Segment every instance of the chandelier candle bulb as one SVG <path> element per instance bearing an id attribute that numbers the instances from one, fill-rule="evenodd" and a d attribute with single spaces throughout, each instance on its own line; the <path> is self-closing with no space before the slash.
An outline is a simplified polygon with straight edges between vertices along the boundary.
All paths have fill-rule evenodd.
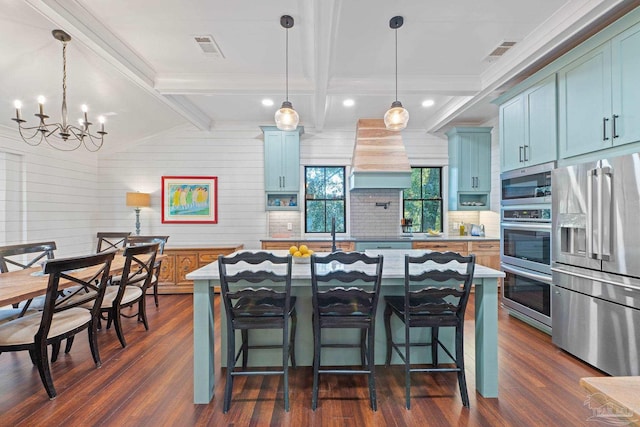
<path id="1" fill-rule="evenodd" d="M 15 101 L 14 102 L 14 106 L 16 110 L 16 119 L 17 121 L 21 121 L 21 109 L 22 105 L 21 101 L 17 100 Z"/>
<path id="2" fill-rule="evenodd" d="M 44 96 L 39 96 L 37 100 L 38 101 L 39 109 L 39 115 L 42 116 L 44 115 L 43 111 L 43 107 L 46 100 Z"/>

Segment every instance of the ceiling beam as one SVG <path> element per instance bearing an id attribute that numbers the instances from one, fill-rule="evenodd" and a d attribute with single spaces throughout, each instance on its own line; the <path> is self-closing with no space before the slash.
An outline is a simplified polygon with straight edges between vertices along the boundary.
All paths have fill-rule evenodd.
<path id="1" fill-rule="evenodd" d="M 32 7 L 56 25 L 64 29 L 83 44 L 96 54 L 104 59 L 123 75 L 139 87 L 181 115 L 195 126 L 201 130 L 209 130 L 211 118 L 203 119 L 204 113 L 192 104 L 188 109 L 184 103 L 166 97 L 154 89 L 155 71 L 136 52 L 131 49 L 116 36 L 76 0 L 70 0 L 62 2 L 55 0 L 24 0 Z"/>

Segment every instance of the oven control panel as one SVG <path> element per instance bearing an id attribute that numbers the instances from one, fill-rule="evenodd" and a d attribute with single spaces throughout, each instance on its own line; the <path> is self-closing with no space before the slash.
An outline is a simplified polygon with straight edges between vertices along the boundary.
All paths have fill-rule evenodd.
<path id="1" fill-rule="evenodd" d="M 551 222 L 551 208 L 539 208 L 534 209 L 502 209 L 502 219 L 505 221 L 526 221 L 547 222 Z"/>

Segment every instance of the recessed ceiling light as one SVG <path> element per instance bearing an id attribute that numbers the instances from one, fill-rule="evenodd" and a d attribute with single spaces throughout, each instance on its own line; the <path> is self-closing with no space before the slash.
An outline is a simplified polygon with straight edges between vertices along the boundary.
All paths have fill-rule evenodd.
<path id="1" fill-rule="evenodd" d="M 263 99 L 262 101 L 262 105 L 268 107 L 272 106 L 274 105 L 274 101 L 270 99 Z"/>
<path id="2" fill-rule="evenodd" d="M 343 102 L 343 106 L 347 107 L 351 107 L 355 105 L 355 101 L 352 99 L 345 99 Z"/>
<path id="3" fill-rule="evenodd" d="M 430 107 L 434 105 L 435 103 L 435 101 L 431 99 L 427 99 L 422 102 L 422 106 L 425 107 Z"/>

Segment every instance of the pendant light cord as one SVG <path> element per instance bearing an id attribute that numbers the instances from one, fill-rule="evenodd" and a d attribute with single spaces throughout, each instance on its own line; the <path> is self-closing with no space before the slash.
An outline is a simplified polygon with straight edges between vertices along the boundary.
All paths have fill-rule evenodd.
<path id="1" fill-rule="evenodd" d="M 394 29 L 395 35 L 395 101 L 398 101 L 398 62 L 397 57 L 398 59 L 398 50 L 397 33 L 397 29 L 398 28 Z"/>
<path id="2" fill-rule="evenodd" d="M 286 100 L 288 103 L 288 33 L 289 29 L 287 27 L 286 30 L 286 51 L 285 58 L 286 64 L 285 68 L 286 82 Z"/>

